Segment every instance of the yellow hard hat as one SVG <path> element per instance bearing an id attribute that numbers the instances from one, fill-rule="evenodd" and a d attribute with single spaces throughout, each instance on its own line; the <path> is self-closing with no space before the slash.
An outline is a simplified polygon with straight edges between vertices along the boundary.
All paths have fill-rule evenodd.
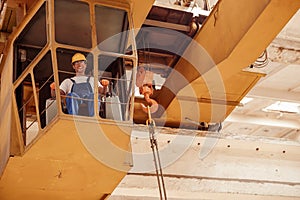
<path id="1" fill-rule="evenodd" d="M 77 61 L 83 61 L 81 60 L 86 61 L 86 57 L 82 54 L 81 53 L 77 53 L 73 55 L 72 60 L 72 64 Z"/>

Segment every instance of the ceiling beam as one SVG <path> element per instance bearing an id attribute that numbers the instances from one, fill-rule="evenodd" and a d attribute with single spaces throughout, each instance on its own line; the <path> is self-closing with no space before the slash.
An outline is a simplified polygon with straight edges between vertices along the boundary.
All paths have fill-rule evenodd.
<path id="1" fill-rule="evenodd" d="M 155 20 L 147 19 L 144 21 L 144 25 L 150 25 L 152 26 L 166 28 L 180 31 L 189 32 L 190 30 L 190 26 L 189 26 L 178 24 L 166 22 Z"/>
<path id="2" fill-rule="evenodd" d="M 271 99 L 277 101 L 285 101 L 289 102 L 300 103 L 300 98 L 299 100 L 300 94 L 300 92 L 296 92 L 290 91 L 281 90 L 274 88 L 255 87 L 254 89 L 250 91 L 247 95 L 247 97 L 256 98 Z"/>
<path id="3" fill-rule="evenodd" d="M 225 120 L 225 121 L 230 122 L 243 123 L 254 124 L 264 126 L 283 127 L 287 128 L 300 129 L 300 121 L 292 120 L 278 119 L 270 118 L 255 116 L 239 114 L 235 113 L 231 113 Z"/>
<path id="4" fill-rule="evenodd" d="M 290 46 L 289 48 L 281 46 L 276 45 L 275 46 L 273 42 L 267 49 L 268 55 L 269 60 L 273 62 L 283 63 L 288 64 L 295 64 L 300 65 L 300 49 L 292 49 Z M 289 41 L 291 42 L 298 43 L 293 41 Z M 299 43 L 299 48 L 300 46 L 300 42 L 298 42 Z"/>

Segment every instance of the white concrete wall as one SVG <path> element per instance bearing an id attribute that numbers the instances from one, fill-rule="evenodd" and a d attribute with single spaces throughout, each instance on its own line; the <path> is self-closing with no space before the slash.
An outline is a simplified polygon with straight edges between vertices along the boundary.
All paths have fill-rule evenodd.
<path id="1" fill-rule="evenodd" d="M 233 138 L 223 137 L 220 139 L 203 137 L 185 136 L 172 134 L 158 133 L 157 137 L 159 143 L 161 160 L 163 167 L 164 179 L 169 199 L 277 199 L 300 199 L 300 143 L 284 140 L 250 136 L 240 136 Z M 147 131 L 134 132 L 132 140 L 134 166 L 131 172 L 125 178 L 114 192 L 110 199 L 116 200 L 121 199 L 158 199 L 159 195 L 157 180 L 154 171 L 147 171 L 149 166 L 153 166 L 153 160 Z M 204 146 L 209 147 L 213 147 L 211 153 L 203 159 L 199 159 L 200 151 Z M 177 158 L 171 163 L 172 157 Z M 143 152 L 144 156 L 138 154 Z M 191 142 L 188 146 L 186 142 Z"/>

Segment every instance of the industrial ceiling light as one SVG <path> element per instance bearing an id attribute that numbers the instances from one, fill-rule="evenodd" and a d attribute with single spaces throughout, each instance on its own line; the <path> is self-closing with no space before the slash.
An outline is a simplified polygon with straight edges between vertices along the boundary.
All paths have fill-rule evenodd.
<path id="1" fill-rule="evenodd" d="M 247 104 L 248 103 L 254 99 L 249 97 L 244 97 L 240 102 L 242 105 L 243 106 Z"/>
<path id="2" fill-rule="evenodd" d="M 287 102 L 278 101 L 263 109 L 263 111 L 268 112 L 272 112 L 287 113 L 296 114 L 300 114 L 300 104 L 297 103 Z"/>

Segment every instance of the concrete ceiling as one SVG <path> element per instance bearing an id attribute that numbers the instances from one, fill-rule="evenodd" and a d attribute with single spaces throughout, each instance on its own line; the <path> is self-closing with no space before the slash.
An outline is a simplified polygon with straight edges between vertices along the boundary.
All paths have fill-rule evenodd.
<path id="1" fill-rule="evenodd" d="M 298 26 L 300 19 L 300 11 L 298 11 L 267 49 L 269 62 L 267 66 L 261 69 L 250 69 L 252 70 L 261 71 L 267 74 L 266 76 L 262 78 L 258 84 L 250 91 L 246 97 L 254 99 L 242 107 L 237 107 L 225 121 L 223 130 L 221 131 L 225 134 L 247 134 L 270 137 L 291 139 L 300 142 L 300 109 L 298 105 L 298 113 L 276 112 L 269 112 L 263 111 L 263 109 L 278 101 L 296 103 L 300 105 L 300 27 Z"/>

